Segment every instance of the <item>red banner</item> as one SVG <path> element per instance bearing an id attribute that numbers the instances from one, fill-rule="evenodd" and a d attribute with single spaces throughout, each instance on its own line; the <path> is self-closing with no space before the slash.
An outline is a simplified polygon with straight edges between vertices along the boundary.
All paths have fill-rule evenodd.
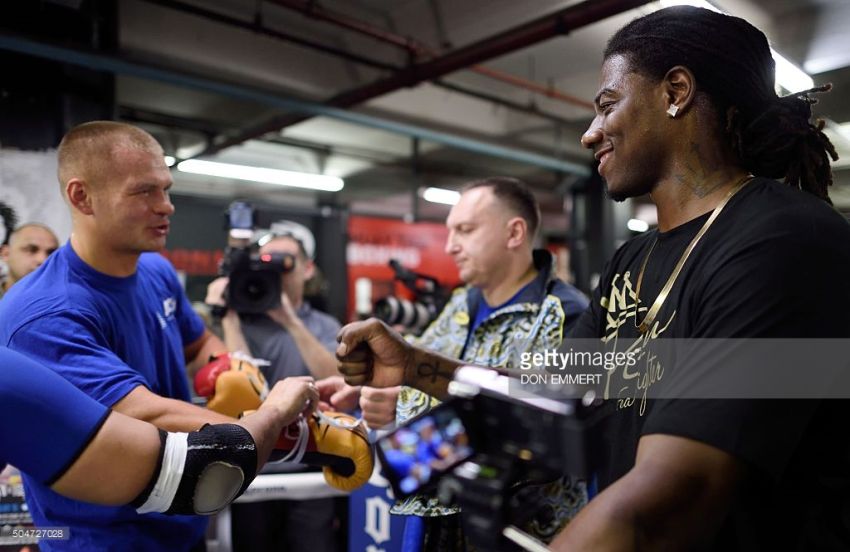
<path id="1" fill-rule="evenodd" d="M 348 318 L 352 320 L 369 311 L 376 300 L 391 294 L 412 298 L 412 293 L 394 279 L 394 273 L 388 264 L 391 259 L 396 259 L 405 268 L 437 279 L 441 285 L 451 288 L 460 283 L 456 267 L 450 256 L 444 252 L 448 231 L 444 225 L 435 223 L 406 223 L 399 220 L 357 216 L 350 216 L 348 225 L 349 241 L 347 248 L 347 258 L 349 281 Z"/>
<path id="2" fill-rule="evenodd" d="M 223 256 L 223 250 L 212 250 L 186 249 L 178 248 L 171 250 L 164 250 L 160 253 L 170 261 L 177 271 L 181 271 L 190 276 L 216 276 L 219 265 Z"/>

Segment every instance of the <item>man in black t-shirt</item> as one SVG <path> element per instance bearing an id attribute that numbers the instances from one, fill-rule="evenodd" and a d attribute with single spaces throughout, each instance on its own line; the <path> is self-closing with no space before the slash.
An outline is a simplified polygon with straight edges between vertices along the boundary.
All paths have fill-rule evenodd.
<path id="1" fill-rule="evenodd" d="M 633 501 L 635 513 L 670 514 L 664 509 L 694 504 L 694 525 L 672 543 L 703 542 L 709 550 L 764 549 L 846 549 L 850 544 L 850 526 L 838 513 L 850 505 L 850 496 L 841 496 L 850 483 L 850 450 L 845 427 L 850 414 L 847 400 L 829 400 L 675 399 L 675 395 L 655 392 L 664 399 L 644 399 L 643 378 L 652 368 L 639 362 L 638 369 L 613 371 L 609 383 L 610 398 L 618 402 L 605 433 L 607 457 L 598 474 L 600 488 L 610 489 L 598 497 L 609 505 Z M 608 264 L 590 305 L 571 337 L 600 338 L 609 343 L 619 341 L 618 350 L 651 349 L 654 339 L 735 338 L 740 345 L 747 338 L 849 337 L 850 225 L 822 200 L 769 179 L 754 178 L 729 200 L 684 264 L 646 334 L 639 329 L 688 246 L 710 217 L 709 212 L 670 229 L 650 231 L 625 244 Z M 718 370 L 716 363 L 687 361 L 665 366 L 664 378 L 655 385 L 666 385 L 683 370 Z M 698 516 L 713 508 L 714 525 L 700 525 Z M 657 532 L 675 530 L 656 516 Z M 777 381 L 764 381 L 764 396 L 770 396 Z M 647 542 L 668 542 L 672 535 L 662 535 Z M 807 366 L 799 366 L 800 378 L 806 378 Z M 722 492 L 713 497 L 704 495 L 719 487 Z M 651 488 L 645 497 L 629 497 Z M 725 382 L 733 391 L 737 381 Z M 639 301 L 636 280 L 641 279 Z"/>
<path id="2" fill-rule="evenodd" d="M 617 32 L 606 47 L 594 120 L 581 142 L 593 150 L 612 200 L 650 194 L 658 210 L 659 227 L 624 244 L 607 265 L 593 300 L 571 336 L 598 339 L 619 349 L 640 349 L 681 338 L 706 343 L 713 338 L 749 339 L 850 338 L 850 225 L 829 203 L 830 157 L 836 158 L 833 146 L 811 118 L 812 93 L 828 90 L 828 86 L 778 98 L 774 88 L 774 64 L 765 35 L 744 20 L 693 7 L 673 7 L 639 18 Z M 847 400 L 794 399 L 790 393 L 775 400 L 706 395 L 658 395 L 641 400 L 651 374 L 621 370 L 610 373 L 607 397 L 620 399 L 604 436 L 610 445 L 599 473 L 600 492 L 551 544 L 554 550 L 706 549 L 711 550 L 849 550 L 850 542 L 850 463 Z M 343 328 L 337 353 L 348 382 L 381 386 L 406 383 L 443 397 L 458 363 L 408 346 L 376 322 L 368 321 Z M 704 375 L 723 367 L 723 357 L 713 364 L 686 357 L 665 380 Z M 361 341 L 368 344 L 370 355 L 355 348 Z M 801 377 L 817 367 L 800 364 Z"/>

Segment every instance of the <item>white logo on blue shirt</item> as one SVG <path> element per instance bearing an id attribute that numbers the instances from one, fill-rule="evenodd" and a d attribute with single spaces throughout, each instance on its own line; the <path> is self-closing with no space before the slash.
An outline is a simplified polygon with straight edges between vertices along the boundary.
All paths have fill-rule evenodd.
<path id="1" fill-rule="evenodd" d="M 163 300 L 163 314 L 157 313 L 157 318 L 159 322 L 162 329 L 166 328 L 168 321 L 173 320 L 177 305 L 177 301 L 174 297 L 170 297 Z"/>

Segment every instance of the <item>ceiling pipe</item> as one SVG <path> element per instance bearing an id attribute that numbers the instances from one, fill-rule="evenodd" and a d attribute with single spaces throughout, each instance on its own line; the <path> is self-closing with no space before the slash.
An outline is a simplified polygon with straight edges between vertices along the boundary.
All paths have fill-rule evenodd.
<path id="1" fill-rule="evenodd" d="M 266 0 L 276 5 L 296 11 L 306 16 L 333 24 L 358 33 L 368 37 L 403 49 L 414 59 L 422 57 L 433 58 L 439 56 L 438 51 L 415 39 L 399 35 L 371 25 L 348 16 L 326 9 L 314 1 L 296 0 Z M 538 94 L 542 94 L 549 98 L 587 109 L 593 110 L 593 103 L 563 92 L 551 86 L 545 86 L 533 81 L 505 72 L 477 65 L 468 67 L 469 70 L 509 85 L 525 89 Z"/>
<path id="2" fill-rule="evenodd" d="M 475 72 L 507 84 L 520 87 L 555 100 L 561 101 L 590 110 L 594 110 L 594 104 L 589 101 L 581 99 L 563 92 L 553 86 L 546 86 L 536 82 L 504 72 L 492 69 L 482 66 L 476 66 L 470 69 Z"/>
<path id="3" fill-rule="evenodd" d="M 126 75 L 214 93 L 240 100 L 260 103 L 284 110 L 307 114 L 308 117 L 321 116 L 413 137 L 464 150 L 514 161 L 555 171 L 572 173 L 582 176 L 589 176 L 591 172 L 588 166 L 529 151 L 499 145 L 374 116 L 289 97 L 273 92 L 139 63 L 122 60 L 114 57 L 46 43 L 0 32 L 0 49 L 84 67 L 94 70 Z"/>
<path id="4" fill-rule="evenodd" d="M 429 49 L 421 43 L 411 38 L 402 36 L 371 25 L 343 14 L 326 9 L 317 2 L 309 0 L 266 0 L 271 3 L 284 8 L 296 11 L 311 18 L 330 23 L 349 30 L 402 49 L 414 56 L 430 55 Z"/>
<path id="5" fill-rule="evenodd" d="M 272 38 L 282 40 L 377 69 L 392 71 L 396 71 L 400 69 L 399 65 L 383 62 L 353 53 L 347 50 L 339 48 L 267 27 L 257 22 L 250 22 L 193 5 L 174 0 L 142 0 L 145 2 L 189 14 Z"/>
<path id="6" fill-rule="evenodd" d="M 399 71 L 402 66 L 380 61 L 357 54 L 352 53 L 347 50 L 330 46 L 311 40 L 274 30 L 256 23 L 246 21 L 175 0 L 142 0 L 149 3 L 248 31 L 268 37 L 288 42 L 375 69 L 390 71 Z M 480 99 L 514 110 L 536 116 L 554 123 L 570 126 L 575 123 L 551 113 L 546 112 L 532 105 L 525 105 L 490 94 L 443 81 L 438 79 L 432 82 L 435 86 L 447 89 L 461 94 Z"/>
<path id="7" fill-rule="evenodd" d="M 478 42 L 456 50 L 424 63 L 412 65 L 388 77 L 331 97 L 324 105 L 340 108 L 352 107 L 382 95 L 407 87 L 412 87 L 422 82 L 432 80 L 459 69 L 518 50 L 642 5 L 654 0 L 586 0 L 579 4 L 568 7 Z M 223 139 L 201 154 L 211 154 L 271 132 L 278 132 L 283 128 L 303 121 L 310 118 L 299 114 L 289 114 L 275 117 L 245 130 L 237 136 Z"/>
<path id="8" fill-rule="evenodd" d="M 504 107 L 532 115 L 567 128 L 580 129 L 582 133 L 586 128 L 586 123 L 582 121 L 572 121 L 551 113 L 539 109 L 536 105 L 530 104 L 524 104 L 505 99 L 491 94 L 455 84 L 441 79 L 436 79 L 430 83 L 438 87 L 482 100 Z"/>

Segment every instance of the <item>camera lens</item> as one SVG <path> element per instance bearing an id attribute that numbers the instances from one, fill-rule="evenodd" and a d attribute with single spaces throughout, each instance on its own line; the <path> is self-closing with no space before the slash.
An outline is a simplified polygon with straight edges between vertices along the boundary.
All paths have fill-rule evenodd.
<path id="1" fill-rule="evenodd" d="M 234 271 L 230 277 L 230 283 L 228 287 L 228 305 L 239 313 L 263 313 L 278 306 L 280 302 L 280 275 L 277 271 L 249 270 L 242 270 Z"/>
<path id="2" fill-rule="evenodd" d="M 390 325 L 400 325 L 410 331 L 419 331 L 425 328 L 432 318 L 430 309 L 423 303 L 416 301 L 413 302 L 392 296 L 389 296 L 377 301 L 374 306 L 374 312 L 375 316 Z"/>
<path id="3" fill-rule="evenodd" d="M 259 300 L 265 296 L 269 288 L 264 280 L 260 278 L 246 278 L 245 283 L 244 281 L 242 291 L 245 298 L 250 301 L 254 302 Z"/>
<path id="4" fill-rule="evenodd" d="M 395 325 L 400 323 L 401 313 L 401 305 L 398 299 L 392 296 L 388 296 L 377 301 L 374 306 L 374 312 L 375 316 L 390 325 Z"/>

